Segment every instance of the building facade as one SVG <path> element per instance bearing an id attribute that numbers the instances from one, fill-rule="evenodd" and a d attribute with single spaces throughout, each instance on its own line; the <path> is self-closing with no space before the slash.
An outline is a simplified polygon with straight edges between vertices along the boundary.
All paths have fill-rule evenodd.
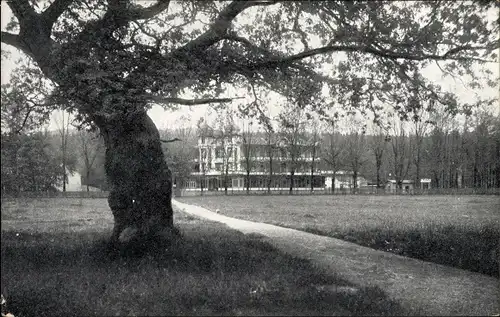
<path id="1" fill-rule="evenodd" d="M 197 144 L 198 156 L 194 163 L 194 171 L 189 179 L 182 184 L 183 189 L 195 191 L 206 190 L 211 191 L 224 190 L 225 186 L 233 191 L 238 190 L 246 190 L 247 186 L 252 190 L 289 190 L 292 182 L 294 190 L 310 190 L 311 186 L 316 190 L 331 189 L 333 172 L 327 169 L 323 161 L 319 156 L 319 144 L 314 148 L 305 142 L 296 142 L 292 144 L 287 144 L 281 140 L 271 144 L 267 142 L 263 136 L 257 133 L 252 136 L 252 142 L 244 142 L 242 136 L 235 136 L 224 138 L 200 137 Z M 352 173 L 348 171 L 336 171 L 335 176 L 335 189 L 348 189 L 354 187 Z M 367 183 L 363 177 L 358 177 L 357 187 L 361 187 Z"/>

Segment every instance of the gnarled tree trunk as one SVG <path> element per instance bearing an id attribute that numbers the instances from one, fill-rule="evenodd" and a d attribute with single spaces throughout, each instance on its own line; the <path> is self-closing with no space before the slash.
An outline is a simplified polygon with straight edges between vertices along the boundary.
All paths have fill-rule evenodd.
<path id="1" fill-rule="evenodd" d="M 171 173 L 166 164 L 161 147 L 159 132 L 151 119 L 145 112 L 137 114 L 121 116 L 105 124 L 101 124 L 100 129 L 105 141 L 106 148 L 105 167 L 110 187 L 108 202 L 113 214 L 115 223 L 111 242 L 125 242 L 137 239 L 149 239 L 156 236 L 167 236 L 171 237 L 170 233 L 177 233 L 173 226 L 173 212 L 171 204 L 172 184 Z"/>

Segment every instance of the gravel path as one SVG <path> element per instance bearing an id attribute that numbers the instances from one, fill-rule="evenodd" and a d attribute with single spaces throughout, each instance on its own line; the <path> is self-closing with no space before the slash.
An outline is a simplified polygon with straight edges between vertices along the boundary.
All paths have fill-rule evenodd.
<path id="1" fill-rule="evenodd" d="M 266 237 L 265 241 L 285 252 L 295 256 L 311 260 L 315 264 L 341 276 L 354 283 L 361 285 L 375 285 L 381 288 L 391 297 L 397 300 L 405 307 L 422 315 L 491 315 L 500 313 L 500 281 L 496 278 L 481 274 L 396 255 L 361 246 L 341 240 L 268 224 L 248 221 L 233 218 L 218 214 L 201 207 L 182 203 L 172 200 L 174 206 L 192 215 L 223 223 L 229 227 L 240 231 L 246 234 L 259 234 Z"/>

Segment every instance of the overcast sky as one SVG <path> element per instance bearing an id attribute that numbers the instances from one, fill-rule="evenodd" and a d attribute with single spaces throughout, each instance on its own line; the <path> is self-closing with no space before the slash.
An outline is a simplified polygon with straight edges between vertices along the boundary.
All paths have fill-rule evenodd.
<path id="1" fill-rule="evenodd" d="M 206 117 L 209 109 L 209 105 L 200 105 L 193 107 L 180 107 L 180 109 L 175 111 L 166 111 L 160 106 L 155 106 L 148 112 L 159 129 L 173 127 L 181 121 L 194 126 L 200 117 Z M 466 102 L 473 102 L 475 98 L 473 92 L 467 88 L 459 81 L 449 78 L 443 79 L 441 71 L 433 63 L 433 66 L 425 70 L 424 74 L 427 78 L 440 84 L 445 89 L 458 95 L 461 101 Z M 1 80 L 2 84 L 6 83 L 10 77 L 10 73 L 15 66 L 14 62 L 22 55 L 17 50 L 2 43 L 1 45 L 2 49 L 11 52 L 10 58 L 1 61 Z M 1 3 L 1 29 L 4 30 L 12 15 L 11 11 L 4 0 Z M 483 97 L 498 97 L 498 91 L 488 87 L 479 92 Z M 280 102 L 271 97 L 269 104 L 269 111 L 271 115 L 279 114 L 279 108 L 275 104 Z M 490 64 L 495 77 L 499 77 L 499 64 Z M 49 129 L 55 129 L 56 127 L 54 120 L 49 123 Z M 229 97 L 233 97 L 238 96 L 238 91 L 233 91 Z M 246 94 L 241 91 L 240 95 L 244 96 Z M 251 99 L 239 101 L 251 101 Z M 497 113 L 500 111 L 497 106 Z"/>

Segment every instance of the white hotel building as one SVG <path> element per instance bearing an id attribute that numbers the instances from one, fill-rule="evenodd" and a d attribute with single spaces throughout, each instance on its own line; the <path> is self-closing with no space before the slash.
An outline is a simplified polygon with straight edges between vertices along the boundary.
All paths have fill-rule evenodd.
<path id="1" fill-rule="evenodd" d="M 250 146 L 243 144 L 241 137 L 233 137 L 223 140 L 207 137 L 200 137 L 197 144 L 198 152 L 198 157 L 195 161 L 195 169 L 183 187 L 189 191 L 209 190 L 208 191 L 224 190 L 224 181 L 227 166 L 227 184 L 228 190 L 246 190 L 247 174 L 247 160 L 245 149 L 250 148 L 250 169 L 249 178 L 251 190 L 267 190 L 269 185 L 271 190 L 289 190 L 291 178 L 290 173 L 292 161 L 283 144 L 273 144 L 272 175 L 270 169 L 269 147 L 263 138 L 257 134 L 251 139 L 255 139 Z M 311 166 L 313 161 L 311 147 L 304 144 L 300 154 L 295 160 L 294 190 L 310 190 L 312 181 L 315 190 L 323 190 L 331 187 L 332 172 L 324 169 L 325 165 L 321 158 L 316 156 L 314 166 L 314 175 L 311 179 Z M 353 188 L 352 172 L 338 171 L 335 178 L 335 188 Z M 366 184 L 366 179 L 358 177 L 358 188 Z"/>

